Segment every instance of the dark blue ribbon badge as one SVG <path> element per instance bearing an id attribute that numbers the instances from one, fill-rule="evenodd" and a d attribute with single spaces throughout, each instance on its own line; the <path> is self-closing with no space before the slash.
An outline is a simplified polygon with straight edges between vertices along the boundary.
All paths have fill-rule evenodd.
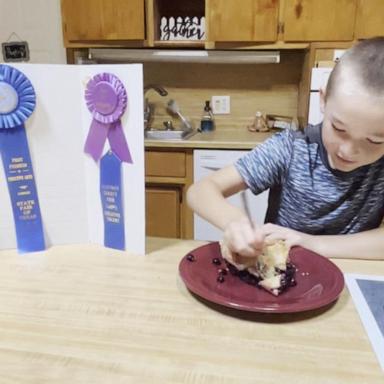
<path id="1" fill-rule="evenodd" d="M 24 74 L 12 67 L 5 65 L 0 65 L 0 150 L 12 206 L 15 225 L 18 251 L 24 253 L 44 250 L 45 246 L 42 222 L 32 165 L 24 123 L 33 112 L 36 104 L 36 97 L 34 89 L 30 81 Z"/>
<path id="2" fill-rule="evenodd" d="M 125 250 L 125 239 L 124 218 L 122 198 L 121 165 L 121 160 L 110 150 L 100 159 L 100 190 L 103 214 L 104 222 L 104 245 L 107 247 L 121 250 Z"/>

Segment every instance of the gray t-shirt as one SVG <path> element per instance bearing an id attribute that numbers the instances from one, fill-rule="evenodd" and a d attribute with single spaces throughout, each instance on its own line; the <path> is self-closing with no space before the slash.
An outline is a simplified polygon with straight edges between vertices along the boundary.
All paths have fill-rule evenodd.
<path id="1" fill-rule="evenodd" d="M 321 125 L 308 126 L 303 132 L 288 130 L 276 134 L 238 160 L 235 165 L 245 182 L 255 195 L 270 188 L 269 204 L 265 222 L 270 222 L 311 234 L 343 234 L 360 232 L 378 227 L 383 219 L 384 211 L 384 157 L 372 164 L 361 167 L 351 172 L 344 172 L 331 169 L 326 152 L 321 139 Z"/>

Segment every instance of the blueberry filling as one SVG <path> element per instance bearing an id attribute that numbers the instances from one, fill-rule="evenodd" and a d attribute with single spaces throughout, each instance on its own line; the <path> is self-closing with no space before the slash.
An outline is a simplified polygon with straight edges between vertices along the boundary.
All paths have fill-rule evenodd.
<path id="1" fill-rule="evenodd" d="M 280 287 L 278 288 L 278 292 L 281 293 L 287 289 L 287 288 L 295 286 L 297 284 L 294 277 L 296 269 L 292 263 L 287 263 L 286 270 L 275 269 L 277 273 L 281 274 L 280 281 Z M 258 277 L 251 273 L 246 270 L 239 270 L 229 262 L 225 261 L 227 268 L 232 275 L 237 276 L 241 280 L 246 283 L 253 286 L 260 287 L 259 283 L 263 278 Z"/>
<path id="2" fill-rule="evenodd" d="M 229 271 L 232 275 L 236 276 L 249 285 L 258 286 L 258 284 L 261 279 L 252 274 L 245 270 L 239 270 L 234 266 L 226 261 L 226 264 Z"/>

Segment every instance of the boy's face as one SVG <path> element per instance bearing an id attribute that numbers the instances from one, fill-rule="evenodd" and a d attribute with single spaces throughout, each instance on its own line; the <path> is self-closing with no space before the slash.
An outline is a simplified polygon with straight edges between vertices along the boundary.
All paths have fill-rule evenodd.
<path id="1" fill-rule="evenodd" d="M 369 95 L 366 90 L 357 84 L 352 82 L 341 82 L 325 102 L 325 94 L 321 91 L 321 108 L 324 115 L 322 134 L 322 139 L 328 154 L 328 158 L 331 168 L 346 172 L 352 171 L 360 167 L 374 162 L 384 156 L 384 99 L 376 96 Z"/>

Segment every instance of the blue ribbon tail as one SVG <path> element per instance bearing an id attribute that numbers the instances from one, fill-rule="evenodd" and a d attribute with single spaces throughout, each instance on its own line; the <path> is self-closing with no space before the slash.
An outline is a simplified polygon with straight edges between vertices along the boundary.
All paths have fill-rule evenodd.
<path id="1" fill-rule="evenodd" d="M 104 222 L 104 246 L 120 250 L 125 250 L 125 238 L 124 215 L 122 199 L 121 161 L 111 150 L 104 155 L 100 161 L 100 191 Z"/>
<path id="2" fill-rule="evenodd" d="M 1 155 L 11 201 L 15 225 L 18 251 L 22 253 L 40 251 L 45 250 L 45 245 L 42 221 L 34 175 L 28 144 L 26 132 L 23 124 L 11 129 L 4 129 L 0 130 L 0 147 Z"/>

